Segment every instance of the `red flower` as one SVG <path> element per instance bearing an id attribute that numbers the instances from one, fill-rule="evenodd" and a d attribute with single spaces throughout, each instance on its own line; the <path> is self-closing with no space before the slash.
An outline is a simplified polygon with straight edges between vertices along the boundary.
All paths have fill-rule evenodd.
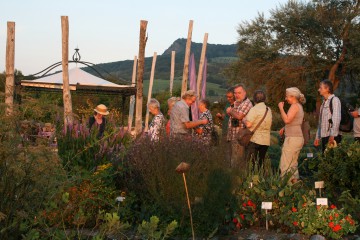
<path id="1" fill-rule="evenodd" d="M 243 203 L 242 206 L 245 207 L 248 205 L 245 203 Z"/>
<path id="2" fill-rule="evenodd" d="M 332 220 L 333 220 L 333 218 L 330 214 L 329 219 Z"/>
<path id="3" fill-rule="evenodd" d="M 257 206 L 250 200 L 248 200 L 247 205 L 254 208 Z"/>
<path id="4" fill-rule="evenodd" d="M 244 220 L 244 216 L 245 215 L 241 214 L 239 215 L 242 220 Z"/>
<path id="5" fill-rule="evenodd" d="M 327 225 L 331 228 L 334 228 L 334 224 L 335 223 L 331 222 Z"/>
<path id="6" fill-rule="evenodd" d="M 335 225 L 333 228 L 333 231 L 336 232 L 342 229 L 343 228 L 339 225 Z"/>
<path id="7" fill-rule="evenodd" d="M 336 209 L 336 207 L 333 203 L 330 207 L 332 209 Z"/>
<path id="8" fill-rule="evenodd" d="M 237 223 L 236 226 L 237 229 L 240 229 L 242 225 L 239 223 Z"/>
<path id="9" fill-rule="evenodd" d="M 237 218 L 233 218 L 233 223 L 237 224 L 238 222 Z"/>
<path id="10" fill-rule="evenodd" d="M 339 217 L 339 214 L 337 213 L 336 212 L 334 216 L 337 218 Z"/>
<path id="11" fill-rule="evenodd" d="M 353 219 L 350 218 L 352 217 L 347 216 L 344 218 L 348 221 L 350 225 L 354 225 L 355 223 Z"/>
<path id="12" fill-rule="evenodd" d="M 293 212 L 297 212 L 297 209 L 294 207 L 292 207 L 291 211 Z"/>
<path id="13" fill-rule="evenodd" d="M 293 224 L 294 226 L 298 226 L 298 222 L 296 221 L 294 221 Z"/>

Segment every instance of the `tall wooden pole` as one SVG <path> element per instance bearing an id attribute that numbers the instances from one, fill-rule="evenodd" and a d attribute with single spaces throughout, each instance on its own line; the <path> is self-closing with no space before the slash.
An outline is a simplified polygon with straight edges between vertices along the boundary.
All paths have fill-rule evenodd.
<path id="1" fill-rule="evenodd" d="M 177 52 L 173 51 L 172 50 L 171 61 L 171 66 L 170 81 L 170 96 L 172 96 L 173 86 L 174 79 L 175 65 L 175 53 Z"/>
<path id="2" fill-rule="evenodd" d="M 200 100 L 201 86 L 201 82 L 203 78 L 203 72 L 205 59 L 206 53 L 207 43 L 208 37 L 208 33 L 205 33 L 203 43 L 201 55 L 199 67 L 197 79 L 197 95 L 199 98 Z"/>
<path id="3" fill-rule="evenodd" d="M 133 119 L 135 103 L 135 95 L 132 95 L 130 98 L 129 110 L 128 123 L 128 131 L 131 132 Z M 132 78 L 132 86 L 135 86 L 136 80 L 136 76 L 137 60 L 137 56 L 135 56 L 134 59 L 133 67 Z"/>
<path id="4" fill-rule="evenodd" d="M 138 135 L 142 132 L 142 111 L 143 91 L 143 76 L 144 72 L 145 54 L 145 48 L 147 39 L 146 35 L 147 23 L 149 23 L 145 20 L 141 20 L 140 25 L 139 49 L 138 60 L 137 79 L 136 106 L 135 127 L 135 134 Z"/>
<path id="5" fill-rule="evenodd" d="M 68 49 L 69 41 L 69 27 L 68 16 L 61 16 L 62 36 L 62 60 L 63 82 L 63 91 L 64 113 L 64 122 L 65 126 L 72 125 L 73 121 L 72 102 L 69 84 L 68 62 L 68 57 L 69 53 Z"/>
<path id="6" fill-rule="evenodd" d="M 152 64 L 150 80 L 149 84 L 148 95 L 147 103 L 149 103 L 150 100 L 152 96 L 152 90 L 154 78 L 155 68 L 157 56 L 157 54 L 158 53 L 154 52 Z M 145 122 L 145 132 L 149 131 L 148 130 L 149 115 L 149 111 L 147 107 Z"/>
<path id="7" fill-rule="evenodd" d="M 14 95 L 15 85 L 14 73 L 15 55 L 15 22 L 7 22 L 7 35 L 6 56 L 6 78 L 5 93 L 6 115 L 11 115 L 13 112 Z"/>
<path id="8" fill-rule="evenodd" d="M 181 92 L 181 96 L 183 95 L 185 91 L 187 91 L 188 74 L 189 68 L 189 64 L 191 45 L 192 38 L 193 20 L 190 20 L 189 23 L 188 35 L 187 39 L 185 55 L 184 64 L 183 75 Z"/>

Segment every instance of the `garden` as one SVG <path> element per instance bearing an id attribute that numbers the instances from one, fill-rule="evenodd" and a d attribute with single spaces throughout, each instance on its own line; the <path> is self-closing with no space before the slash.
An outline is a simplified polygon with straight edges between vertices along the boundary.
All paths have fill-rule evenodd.
<path id="1" fill-rule="evenodd" d="M 354 143 L 350 135 L 336 148 L 328 149 L 323 156 L 310 143 L 302 149 L 299 168 L 301 180 L 294 184 L 288 184 L 288 177 L 281 178 L 277 169 L 281 152 L 277 132 L 272 133 L 272 142 L 264 167 L 250 166 L 245 174 L 229 168 L 226 162 L 226 142 L 222 141 L 216 146 L 206 147 L 201 143 L 194 141 L 185 142 L 164 137 L 158 142 L 151 142 L 145 137 L 134 138 L 120 124 L 119 112 L 111 109 L 104 137 L 99 139 L 96 132 L 89 132 L 86 126 L 86 117 L 91 114 L 93 106 L 89 100 L 76 110 L 81 117 L 71 126 L 63 127 L 61 113 L 61 101 L 55 106 L 53 97 L 41 96 L 36 101 L 32 98 L 24 97 L 21 105 L 12 116 L 0 115 L 0 239 L 191 239 L 193 227 L 196 239 L 231 238 L 246 230 L 264 228 L 268 225 L 269 230 L 281 233 L 296 233 L 306 236 L 321 235 L 329 239 L 339 239 L 356 233 L 360 217 L 360 147 L 358 143 Z M 174 170 L 183 161 L 191 166 L 185 174 L 192 214 L 190 217 L 184 185 L 183 176 Z M 38 129 L 49 127 L 46 122 L 53 126 L 53 135 L 49 137 L 39 136 Z M 319 191 L 314 186 L 315 181 L 324 181 L 325 187 Z M 329 205 L 317 205 L 318 197 L 327 198 Z M 272 208 L 266 211 L 262 208 L 263 202 L 272 202 Z M 279 124 L 275 122 L 273 126 L 274 131 Z"/>

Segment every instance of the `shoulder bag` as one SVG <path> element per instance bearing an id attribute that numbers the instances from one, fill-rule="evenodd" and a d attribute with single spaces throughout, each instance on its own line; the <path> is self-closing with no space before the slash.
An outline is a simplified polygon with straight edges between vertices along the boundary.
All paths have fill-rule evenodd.
<path id="1" fill-rule="evenodd" d="M 251 131 L 247 128 L 240 128 L 238 135 L 238 141 L 240 144 L 241 145 L 246 147 L 249 144 L 250 140 L 257 129 L 264 120 L 266 116 L 268 111 L 268 107 L 266 107 L 266 111 L 264 115 L 260 121 L 254 129 L 255 130 Z"/>

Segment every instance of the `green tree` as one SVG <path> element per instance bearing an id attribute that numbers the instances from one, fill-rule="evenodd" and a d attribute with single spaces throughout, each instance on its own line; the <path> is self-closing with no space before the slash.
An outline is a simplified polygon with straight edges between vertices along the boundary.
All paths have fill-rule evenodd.
<path id="1" fill-rule="evenodd" d="M 288 0 L 289 2 L 271 11 L 269 19 L 260 14 L 253 21 L 241 23 L 238 28 L 239 37 L 238 50 L 239 60 L 225 71 L 232 82 L 243 82 L 252 89 L 264 86 L 268 92 L 269 100 L 274 103 L 283 98 L 285 87 L 296 86 L 309 95 L 316 96 L 317 83 L 324 78 L 329 78 L 337 89 L 341 81 L 357 79 L 359 74 L 360 49 L 359 0 L 314 0 L 310 2 L 300 2 Z"/>

